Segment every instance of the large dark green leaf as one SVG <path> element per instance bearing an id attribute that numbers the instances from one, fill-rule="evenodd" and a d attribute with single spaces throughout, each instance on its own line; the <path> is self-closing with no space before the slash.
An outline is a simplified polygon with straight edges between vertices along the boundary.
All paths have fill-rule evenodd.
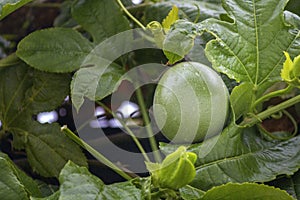
<path id="1" fill-rule="evenodd" d="M 52 196 L 53 199 L 58 199 L 57 196 L 59 196 L 59 199 L 70 200 L 80 200 L 84 199 L 101 200 L 105 199 L 128 200 L 135 200 L 142 199 L 142 195 L 141 191 L 134 186 L 131 182 L 126 182 L 118 183 L 110 185 L 106 185 L 97 177 L 93 175 L 84 167 L 80 167 L 71 162 L 68 162 L 63 169 L 59 177 L 60 185 L 61 183 L 59 192 Z"/>
<path id="2" fill-rule="evenodd" d="M 274 180 L 268 184 L 282 189 L 285 190 L 291 195 L 295 198 L 299 200 L 300 200 L 300 170 L 293 175 L 293 176 L 281 178 Z"/>
<path id="3" fill-rule="evenodd" d="M 229 77 L 238 81 L 244 81 L 252 83 L 254 87 L 261 85 L 267 82 L 271 82 L 280 80 L 280 72 L 284 58 L 283 51 L 287 51 L 293 56 L 300 54 L 300 33 L 298 29 L 285 23 L 284 21 L 283 10 L 288 0 L 267 0 L 263 1 L 257 0 L 252 1 L 232 0 L 223 0 L 223 6 L 234 22 L 231 23 L 214 19 L 208 19 L 201 24 L 217 38 L 207 44 L 206 51 L 207 56 L 212 63 L 214 68 L 223 73 L 227 74 Z"/>
<path id="4" fill-rule="evenodd" d="M 6 154 L 0 153 L 0 198 L 1 200 L 22 199 L 29 199 L 28 197 L 29 195 L 38 197 L 41 196 L 41 192 L 39 191 L 38 186 L 34 180 L 33 180 L 17 167 L 16 167 Z"/>
<path id="5" fill-rule="evenodd" d="M 216 200 L 220 199 L 225 200 L 255 200 L 253 199 L 262 200 L 293 200 L 293 198 L 284 191 L 276 188 L 264 185 L 257 184 L 251 183 L 235 184 L 237 183 L 228 183 L 228 184 L 216 187 L 210 190 L 205 193 L 201 200 Z"/>
<path id="6" fill-rule="evenodd" d="M 0 3 L 0 20 L 2 19 L 14 11 L 26 4 L 32 1 L 33 0 L 2 0 Z"/>
<path id="7" fill-rule="evenodd" d="M 13 146 L 18 149 L 25 149 L 30 163 L 33 169 L 42 175 L 47 177 L 54 176 L 58 176 L 60 171 L 68 160 L 72 160 L 77 163 L 82 165 L 86 165 L 85 159 L 79 147 L 72 142 L 65 136 L 61 134 L 60 127 L 56 124 L 48 124 L 42 125 L 32 119 L 34 115 L 40 112 L 53 110 L 60 105 L 68 94 L 69 90 L 70 78 L 69 74 L 54 74 L 37 71 L 30 68 L 23 63 L 18 66 L 8 67 L 0 71 L 0 97 L 1 101 L 0 108 L 0 117 L 4 131 L 8 132 L 13 134 Z"/>
<path id="8" fill-rule="evenodd" d="M 116 1 L 110 1 L 88 0 L 77 0 L 73 5 L 72 10 L 72 14 L 75 20 L 86 30 L 92 35 L 94 43 L 97 44 L 109 37 L 124 31 L 130 29 L 130 25 L 128 20 L 122 12 L 120 7 L 117 5 Z"/>
<path id="9" fill-rule="evenodd" d="M 71 72 L 79 68 L 87 56 L 92 51 L 93 47 L 92 43 L 91 43 L 79 33 L 73 29 L 61 28 L 52 28 L 34 32 L 26 37 L 19 43 L 17 51 L 17 55 L 28 64 L 33 67 L 40 70 L 50 72 Z"/>
<path id="10" fill-rule="evenodd" d="M 203 190 L 207 190 L 214 186 L 223 184 L 229 182 L 264 182 L 274 180 L 279 174 L 293 174 L 300 166 L 300 146 L 298 145 L 300 141 L 300 136 L 291 139 L 283 142 L 268 142 L 261 138 L 256 132 L 255 128 L 245 129 L 238 128 L 236 125 L 231 124 L 230 126 L 225 129 L 219 137 L 216 137 L 206 140 L 201 144 L 195 144 L 189 147 L 189 150 L 197 153 L 199 159 L 196 163 L 196 169 L 197 173 L 192 185 Z M 173 151 L 176 146 L 169 145 L 162 147 L 163 151 L 169 153 Z"/>

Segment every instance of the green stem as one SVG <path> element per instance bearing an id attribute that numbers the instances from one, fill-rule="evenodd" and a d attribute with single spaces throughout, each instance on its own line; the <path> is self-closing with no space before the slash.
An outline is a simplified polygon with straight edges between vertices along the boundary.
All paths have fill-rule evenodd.
<path id="1" fill-rule="evenodd" d="M 266 110 L 256 115 L 254 116 L 256 117 L 246 118 L 245 118 L 243 122 L 239 125 L 244 126 L 248 126 L 250 127 L 263 120 L 274 114 L 291 106 L 295 104 L 300 102 L 300 95 L 298 95 L 281 103 L 269 108 Z"/>
<path id="2" fill-rule="evenodd" d="M 256 100 L 253 106 L 254 109 L 258 104 L 259 104 L 272 98 L 275 97 L 279 96 L 288 92 L 292 90 L 294 88 L 290 85 L 289 84 L 286 88 L 272 92 L 269 93 Z"/>
<path id="3" fill-rule="evenodd" d="M 149 140 L 151 147 L 151 148 L 154 153 L 154 157 L 156 162 L 160 163 L 162 160 L 157 144 L 154 136 L 153 131 L 150 125 L 149 126 L 150 122 L 146 108 L 143 96 L 141 89 L 142 88 L 137 88 L 136 92 L 137 98 L 139 104 L 143 119 L 145 123 L 146 130 L 148 134 Z"/>
<path id="4" fill-rule="evenodd" d="M 123 120 L 119 118 L 116 114 L 109 109 L 106 105 L 99 101 L 97 101 L 97 105 L 98 104 L 102 107 L 108 112 L 116 119 L 120 122 L 122 126 L 127 132 L 131 137 L 144 157 L 144 159 L 148 162 L 150 162 L 150 160 L 142 145 L 141 144 L 134 134 L 123 121 Z"/>
<path id="5" fill-rule="evenodd" d="M 89 145 L 86 143 L 70 130 L 67 126 L 63 126 L 61 129 L 66 135 L 76 143 L 86 150 L 90 153 L 98 160 L 109 167 L 122 177 L 127 180 L 131 180 L 133 178 L 127 174 L 118 167 L 104 156 Z"/>
<path id="6" fill-rule="evenodd" d="M 122 0 L 117 0 L 117 2 L 120 6 L 122 9 L 128 16 L 129 17 L 138 25 L 144 30 L 146 30 L 146 27 L 138 20 L 132 15 L 131 14 L 126 8 L 121 1 Z"/>

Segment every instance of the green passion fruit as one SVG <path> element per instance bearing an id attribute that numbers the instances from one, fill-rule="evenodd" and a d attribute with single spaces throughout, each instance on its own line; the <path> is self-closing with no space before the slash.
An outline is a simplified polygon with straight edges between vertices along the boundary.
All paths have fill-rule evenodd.
<path id="1" fill-rule="evenodd" d="M 198 142 L 202 140 L 213 136 L 221 132 L 225 124 L 228 112 L 229 102 L 228 98 L 229 96 L 227 88 L 220 76 L 213 70 L 207 66 L 196 62 L 182 62 L 170 68 L 164 73 L 159 81 L 154 95 L 153 110 L 154 118 L 158 127 L 166 138 L 175 143 L 185 143 Z"/>

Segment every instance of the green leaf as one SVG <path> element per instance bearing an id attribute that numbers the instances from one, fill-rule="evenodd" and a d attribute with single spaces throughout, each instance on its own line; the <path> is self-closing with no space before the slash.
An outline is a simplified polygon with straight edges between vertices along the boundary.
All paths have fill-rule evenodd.
<path id="1" fill-rule="evenodd" d="M 32 33 L 26 37 L 19 43 L 17 51 L 17 55 L 28 64 L 33 67 L 40 70 L 50 72 L 71 72 L 79 68 L 85 59 L 93 49 L 93 45 L 85 38 L 79 33 L 71 29 L 63 28 L 51 28 L 38 31 Z"/>
<path id="2" fill-rule="evenodd" d="M 281 178 L 275 180 L 267 184 L 283 189 L 281 190 L 285 190 L 291 195 L 295 198 L 299 200 L 300 200 L 300 170 L 293 175 L 293 176 Z"/>
<path id="3" fill-rule="evenodd" d="M 75 20 L 86 30 L 92 35 L 94 44 L 97 44 L 101 42 L 105 39 L 124 31 L 130 29 L 130 25 L 129 22 L 122 12 L 120 7 L 117 5 L 116 1 L 109 1 L 87 0 L 76 0 L 72 7 L 72 14 Z"/>
<path id="4" fill-rule="evenodd" d="M 28 157 L 28 160 L 31 165 L 33 170 L 46 177 L 58 176 L 60 171 L 68 160 L 72 160 L 81 165 L 86 165 L 85 157 L 78 146 L 61 133 L 59 125 L 54 123 L 43 125 L 32 119 L 32 116 L 40 112 L 54 110 L 62 103 L 69 92 L 70 74 L 54 74 L 38 71 L 31 68 L 24 64 L 6 68 L 0 71 L 0 97 L 1 101 L 0 108 L 0 119 L 2 123 L 4 131 L 13 134 L 13 147 L 19 149 L 25 149 Z"/>
<path id="5" fill-rule="evenodd" d="M 123 69 L 119 66 L 113 63 L 108 67 L 106 69 L 100 77 L 99 76 L 103 69 L 98 67 L 83 68 L 76 72 L 74 78 L 71 83 L 71 88 L 72 102 L 77 110 L 80 108 L 84 101 L 84 97 L 88 97 L 91 100 L 100 100 L 106 97 L 116 91 L 121 82 L 121 76 L 125 73 Z"/>
<path id="6" fill-rule="evenodd" d="M 41 193 L 35 181 L 33 180 L 17 167 L 14 164 L 9 158 L 6 154 L 0 153 L 0 197 L 2 200 L 21 199 L 28 199 L 28 195 L 37 196 L 37 197 L 41 196 Z"/>
<path id="7" fill-rule="evenodd" d="M 173 6 L 172 9 L 167 16 L 162 22 L 162 24 L 163 28 L 167 30 L 167 32 L 169 28 L 170 29 L 172 24 L 173 24 L 179 19 L 178 12 L 178 8 L 175 6 Z"/>
<path id="8" fill-rule="evenodd" d="M 196 24 L 189 22 L 185 20 L 178 20 L 173 26 L 167 34 L 163 44 L 163 49 L 164 53 L 169 60 L 169 64 L 173 64 L 178 61 L 179 61 L 184 58 L 184 56 L 188 54 L 193 47 L 195 38 L 200 32 L 197 27 Z"/>
<path id="9" fill-rule="evenodd" d="M 254 99 L 254 95 L 253 86 L 252 84 L 246 82 L 246 83 L 241 84 L 238 86 L 234 87 L 230 96 L 230 102 L 234 113 L 235 121 L 237 120 L 244 115 L 246 115 L 248 111 L 249 112 Z"/>
<path id="10" fill-rule="evenodd" d="M 264 182 L 274 180 L 278 175 L 285 174 L 292 175 L 300 166 L 300 146 L 298 145 L 300 141 L 300 135 L 289 140 L 281 142 L 269 142 L 261 138 L 258 134 L 255 128 L 242 129 L 231 123 L 227 128 L 225 128 L 221 135 L 206 140 L 202 143 L 192 145 L 187 149 L 197 154 L 199 158 L 195 165 L 196 167 L 196 176 L 191 185 L 202 190 L 207 190 L 215 186 L 231 182 Z M 174 147 L 170 145 L 160 147 L 162 150 L 167 153 L 174 151 Z"/>
<path id="11" fill-rule="evenodd" d="M 52 195 L 42 198 L 30 197 L 30 200 L 59 200 L 60 194 L 59 192 L 55 192 L 57 193 L 53 193 Z"/>
<path id="12" fill-rule="evenodd" d="M 0 3 L 0 20 L 1 20 L 11 13 L 18 9 L 24 5 L 32 1 L 33 0 L 2 0 Z"/>
<path id="13" fill-rule="evenodd" d="M 300 54 L 300 45 L 299 30 L 292 26 L 290 26 L 284 22 L 283 9 L 287 2 L 286 0 L 246 1 L 236 0 L 223 1 L 223 5 L 229 16 L 234 20 L 234 24 L 214 19 L 208 19 L 201 24 L 206 28 L 208 32 L 212 33 L 216 38 L 208 43 L 206 49 L 207 58 L 212 62 L 214 68 L 219 71 L 226 74 L 231 78 L 240 81 L 250 82 L 255 86 L 259 86 L 267 82 L 280 81 L 280 71 L 284 60 L 283 51 L 288 51 L 292 56 Z"/>
<path id="14" fill-rule="evenodd" d="M 222 7 L 220 2 L 209 2 L 190 0 L 181 1 L 179 0 L 173 0 L 169 1 L 165 1 L 153 4 L 151 4 L 145 8 L 145 23 L 147 24 L 152 21 L 157 21 L 162 22 L 174 5 L 179 8 L 179 18 L 182 19 L 186 19 L 190 21 L 194 21 L 198 19 L 200 21 L 211 17 L 215 18 L 219 18 L 219 15 L 225 12 L 223 8 Z"/>
<path id="15" fill-rule="evenodd" d="M 294 69 L 294 65 L 292 59 L 291 61 L 290 55 L 286 52 L 284 52 L 286 59 L 283 65 L 283 67 L 281 71 L 281 78 L 285 81 L 289 82 L 293 80 L 291 79 L 295 77 L 291 77 L 293 69 Z"/>
<path id="16" fill-rule="evenodd" d="M 18 64 L 22 63 L 21 62 L 21 60 L 17 57 L 15 53 L 13 54 L 12 54 L 0 60 L 0 68 L 3 68 L 11 66 Z"/>
<path id="17" fill-rule="evenodd" d="M 179 189 L 179 190 L 181 198 L 183 198 L 185 200 L 197 200 L 201 198 L 205 193 L 205 192 L 193 187 L 189 185 L 186 186 Z"/>
<path id="18" fill-rule="evenodd" d="M 228 184 L 220 186 L 213 188 L 205 193 L 201 200 L 214 200 L 218 199 L 227 200 L 241 200 L 239 199 L 248 200 L 252 200 L 256 199 L 261 200 L 293 200 L 293 198 L 284 191 L 276 188 L 260 184 L 250 183 L 237 184 L 235 183 L 228 183 Z"/>
<path id="19" fill-rule="evenodd" d="M 60 188 L 60 199 L 69 200 L 93 199 L 94 200 L 111 199 L 130 200 L 137 199 L 141 199 L 141 191 L 136 188 L 131 182 L 126 182 L 118 183 L 110 185 L 105 185 L 100 179 L 93 175 L 84 167 L 80 167 L 71 162 L 68 162 L 61 172 L 59 179 L 61 185 Z"/>
<path id="20" fill-rule="evenodd" d="M 121 66 L 120 66 L 113 62 L 121 56 L 139 47 L 139 39 L 135 38 L 132 36 L 134 32 L 129 31 L 112 37 L 110 39 L 106 40 L 99 45 L 93 51 L 85 60 L 82 64 L 82 68 L 76 72 L 71 84 L 71 95 L 72 103 L 78 111 L 84 101 L 84 96 L 92 100 L 99 100 L 107 96 L 116 90 L 118 86 L 121 82 L 119 79 L 124 72 Z"/>

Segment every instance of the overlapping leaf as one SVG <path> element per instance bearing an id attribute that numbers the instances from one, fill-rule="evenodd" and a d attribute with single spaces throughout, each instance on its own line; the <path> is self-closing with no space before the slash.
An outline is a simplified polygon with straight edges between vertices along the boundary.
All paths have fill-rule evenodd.
<path id="1" fill-rule="evenodd" d="M 269 183 L 270 185 L 281 188 L 281 189 L 285 190 L 291 195 L 295 198 L 299 200 L 300 198 L 300 170 L 293 175 L 294 176 L 280 178 Z"/>
<path id="2" fill-rule="evenodd" d="M 231 78 L 240 81 L 250 82 L 255 86 L 268 82 L 276 81 L 280 80 L 280 71 L 284 58 L 283 51 L 287 51 L 294 56 L 300 53 L 300 33 L 298 29 L 285 23 L 283 14 L 283 10 L 288 0 L 269 0 L 261 1 L 257 0 L 251 1 L 229 0 L 223 2 L 223 6 L 234 22 L 231 23 L 214 19 L 208 19 L 201 24 L 217 38 L 208 43 L 206 49 L 206 53 L 214 68 L 219 71 L 226 74 Z"/>
<path id="3" fill-rule="evenodd" d="M 8 132 L 13 134 L 13 146 L 18 149 L 25 149 L 28 157 L 28 160 L 34 170 L 46 177 L 58 176 L 60 171 L 68 160 L 72 160 L 77 163 L 83 165 L 87 165 L 84 156 L 79 147 L 72 142 L 65 136 L 61 133 L 59 124 L 40 124 L 36 121 L 32 120 L 33 116 L 43 111 L 49 111 L 54 109 L 59 106 L 67 95 L 69 91 L 70 76 L 67 74 L 53 74 L 37 71 L 30 68 L 24 64 L 5 68 L 0 71 L 0 97 L 1 101 L 0 108 L 0 117 L 4 131 Z"/>
<path id="4" fill-rule="evenodd" d="M 0 199 L 4 200 L 17 199 L 29 199 L 28 196 L 34 196 L 38 197 L 41 196 L 41 192 L 39 190 L 38 186 L 34 180 L 29 177 L 22 171 L 17 167 L 16 167 L 6 154 L 0 153 Z"/>
<path id="5" fill-rule="evenodd" d="M 59 177 L 60 185 L 60 191 L 51 196 L 52 199 L 77 200 L 87 199 L 100 200 L 104 199 L 127 200 L 135 200 L 142 199 L 142 195 L 141 190 L 137 189 L 131 182 L 118 183 L 110 185 L 106 185 L 97 177 L 93 175 L 84 167 L 80 167 L 75 164 L 71 162 L 68 162 L 62 171 Z M 49 199 L 50 197 L 46 197 L 45 199 Z"/>
<path id="6" fill-rule="evenodd" d="M 229 182 L 263 182 L 272 180 L 281 174 L 293 174 L 300 166 L 300 146 L 298 145 L 300 141 L 300 136 L 291 139 L 283 142 L 268 142 L 258 136 L 254 128 L 244 130 L 232 124 L 224 130 L 220 136 L 209 139 L 200 144 L 193 145 L 188 149 L 198 154 L 199 161 L 196 164 L 196 169 L 197 173 L 196 177 L 192 183 L 192 185 L 203 190 L 207 190 L 214 186 L 223 184 Z M 162 147 L 162 149 L 167 152 L 172 152 L 177 147 L 170 146 Z"/>
<path id="7" fill-rule="evenodd" d="M 32 1 L 33 0 L 2 0 L 0 3 L 0 20 L 2 19 L 14 11 L 26 4 Z"/>
<path id="8" fill-rule="evenodd" d="M 109 37 L 124 31 L 130 29 L 130 24 L 126 17 L 122 13 L 120 8 L 115 1 L 107 1 L 85 0 L 76 0 L 72 7 L 72 14 L 75 20 L 87 31 L 92 35 L 94 44 L 97 44 Z"/>
<path id="9" fill-rule="evenodd" d="M 269 200 L 293 200 L 293 198 L 284 191 L 273 187 L 251 183 L 235 184 L 237 183 L 228 183 L 228 184 L 216 187 L 212 189 L 205 193 L 201 200 L 213 200 L 217 199 L 228 200 L 241 200 L 239 199 L 248 200 L 258 199 Z"/>
<path id="10" fill-rule="evenodd" d="M 179 15 L 181 19 L 186 18 L 190 21 L 194 21 L 198 19 L 200 21 L 201 21 L 210 17 L 217 18 L 219 18 L 219 15 L 225 13 L 225 12 L 221 5 L 219 0 L 214 2 L 213 1 L 209 2 L 190 0 L 181 1 L 177 0 L 168 0 L 170 1 L 166 1 L 153 4 L 147 7 L 145 11 L 145 17 L 146 23 L 148 23 L 152 21 L 157 21 L 162 22 L 162 21 L 168 14 L 168 13 L 172 8 L 175 4 L 179 9 Z"/>
<path id="11" fill-rule="evenodd" d="M 63 28 L 52 28 L 34 32 L 26 37 L 20 42 L 18 46 L 17 55 L 28 64 L 33 67 L 40 70 L 50 72 L 71 72 L 79 68 L 86 57 L 92 51 L 93 47 L 92 43 L 91 43 L 79 33 L 71 29 Z"/>

